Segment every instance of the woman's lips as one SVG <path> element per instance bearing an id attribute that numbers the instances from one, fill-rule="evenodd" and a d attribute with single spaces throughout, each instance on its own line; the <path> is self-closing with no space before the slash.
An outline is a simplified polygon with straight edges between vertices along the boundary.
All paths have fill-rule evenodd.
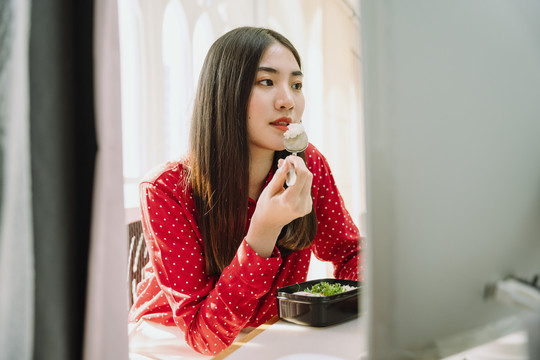
<path id="1" fill-rule="evenodd" d="M 280 130 L 283 132 L 286 132 L 288 130 L 288 126 L 283 124 L 277 123 L 271 123 L 271 125 Z"/>
<path id="2" fill-rule="evenodd" d="M 280 130 L 283 132 L 284 132 L 288 130 L 288 124 L 290 124 L 292 122 L 290 118 L 284 118 L 286 117 L 275 120 L 269 124 Z"/>

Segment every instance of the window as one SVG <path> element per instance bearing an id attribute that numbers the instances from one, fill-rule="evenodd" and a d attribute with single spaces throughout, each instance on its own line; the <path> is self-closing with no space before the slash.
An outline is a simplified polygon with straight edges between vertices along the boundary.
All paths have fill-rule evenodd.
<path id="1" fill-rule="evenodd" d="M 196 22 L 193 32 L 193 47 L 192 51 L 193 59 L 193 81 L 196 85 L 206 55 L 209 49 L 216 38 L 213 31 L 213 26 L 207 13 L 203 13 Z"/>
<path id="2" fill-rule="evenodd" d="M 140 21 L 135 4 L 129 0 L 120 0 L 118 4 L 119 8 L 119 24 L 121 60 L 122 116 L 122 139 L 124 186 L 125 207 L 136 207 L 137 196 L 134 198 L 131 194 L 136 193 L 138 180 L 142 171 L 144 160 L 144 153 L 139 150 L 144 142 L 142 135 L 143 123 L 142 112 L 142 105 L 139 92 L 141 78 L 140 73 L 141 69 L 139 40 L 141 36 Z M 127 157 L 126 154 L 135 154 Z"/>
<path id="3" fill-rule="evenodd" d="M 193 97 L 193 84 L 190 77 L 185 75 L 190 73 L 191 67 L 191 62 L 189 49 L 190 45 L 188 23 L 180 2 L 176 0 L 169 3 L 166 8 L 163 19 L 162 42 L 162 54 L 164 73 L 164 91 L 165 123 L 164 134 L 166 139 L 165 145 L 165 155 L 167 159 L 174 159 L 187 151 L 188 143 L 189 122 L 191 110 L 190 104 Z"/>

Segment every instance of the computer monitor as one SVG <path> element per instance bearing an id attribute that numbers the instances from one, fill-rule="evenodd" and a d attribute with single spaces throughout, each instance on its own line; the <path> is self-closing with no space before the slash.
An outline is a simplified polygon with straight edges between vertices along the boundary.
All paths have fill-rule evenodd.
<path id="1" fill-rule="evenodd" d="M 540 2 L 533 0 L 493 0 L 413 1 L 368 0 L 361 3 L 363 77 L 364 81 L 367 195 L 366 291 L 363 300 L 368 331 L 368 347 L 371 359 L 395 359 L 441 358 L 493 339 L 520 328 L 522 316 L 539 319 L 533 312 L 484 298 L 486 285 L 511 275 L 531 280 L 540 270 L 540 20 Z M 538 349 L 539 339 L 530 337 L 531 347 Z"/>

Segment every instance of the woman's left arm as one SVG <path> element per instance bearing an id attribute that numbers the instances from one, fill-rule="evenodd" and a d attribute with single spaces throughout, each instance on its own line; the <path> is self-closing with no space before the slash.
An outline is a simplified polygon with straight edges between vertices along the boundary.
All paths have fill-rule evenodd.
<path id="1" fill-rule="evenodd" d="M 341 279 L 361 280 L 362 276 L 361 271 L 361 248 L 359 231 L 346 208 L 338 189 L 327 161 L 321 153 L 315 148 L 311 146 L 306 151 L 307 162 L 314 176 L 312 190 L 318 222 L 318 228 L 316 237 L 313 243 L 313 252 L 318 259 L 332 262 L 334 269 L 334 277 Z"/>

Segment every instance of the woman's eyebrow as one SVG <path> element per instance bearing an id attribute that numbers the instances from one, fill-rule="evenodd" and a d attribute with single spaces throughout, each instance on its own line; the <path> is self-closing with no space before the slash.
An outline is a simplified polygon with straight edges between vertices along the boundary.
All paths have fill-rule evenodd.
<path id="1" fill-rule="evenodd" d="M 276 74 L 280 72 L 276 69 L 269 67 L 268 67 L 263 66 L 258 68 L 258 71 L 261 71 Z M 290 73 L 293 76 L 303 76 L 303 73 L 299 70 L 297 70 Z"/>

